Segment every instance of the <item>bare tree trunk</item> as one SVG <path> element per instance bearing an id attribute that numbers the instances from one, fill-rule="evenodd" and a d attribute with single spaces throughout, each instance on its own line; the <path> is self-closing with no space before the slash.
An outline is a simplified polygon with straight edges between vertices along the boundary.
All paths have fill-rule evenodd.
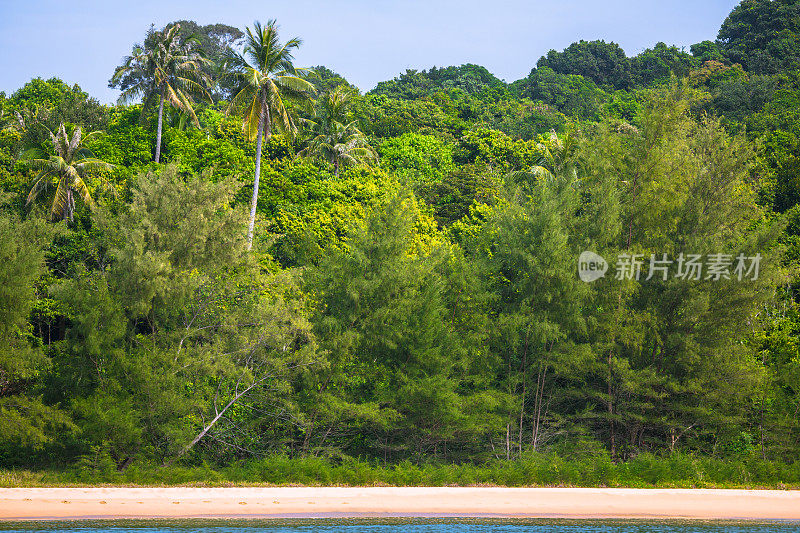
<path id="1" fill-rule="evenodd" d="M 607 403 L 608 419 L 610 439 L 610 452 L 613 460 L 616 456 L 616 445 L 614 415 L 613 362 L 613 352 L 620 319 L 622 304 L 622 288 L 620 288 L 618 295 L 618 307 L 612 335 L 607 357 Z M 627 241 L 626 250 L 630 249 L 632 234 L 632 221 L 629 227 L 628 243 Z"/>
<path id="2" fill-rule="evenodd" d="M 607 362 L 608 364 L 607 371 L 608 369 L 607 384 L 607 392 L 608 396 L 607 407 L 609 417 L 610 449 L 611 457 L 615 458 L 616 454 L 615 431 L 615 426 L 613 418 L 613 399 L 612 376 L 612 351 L 609 350 Z"/>
<path id="3" fill-rule="evenodd" d="M 248 250 L 252 248 L 254 229 L 260 179 L 262 147 L 265 127 L 266 127 L 266 136 L 268 140 L 271 134 L 269 111 L 264 95 L 262 93 L 261 100 L 261 107 L 258 128 L 255 162 L 255 172 L 253 192 L 251 202 L 250 217 L 248 226 L 247 241 L 247 246 Z"/>
<path id="4" fill-rule="evenodd" d="M 760 419 L 759 423 L 760 439 L 762 459 L 766 461 L 765 445 L 764 432 L 764 400 L 762 396 L 759 403 L 760 405 Z M 765 366 L 765 353 L 766 352 L 762 351 L 762 366 Z"/>
<path id="5" fill-rule="evenodd" d="M 184 455 L 196 445 L 213 427 L 229 408 L 233 405 L 242 397 L 262 381 L 264 380 L 262 379 L 255 381 L 255 382 L 240 392 L 237 392 L 234 396 L 215 416 L 191 442 L 186 446 L 174 457 L 168 461 L 165 462 L 162 466 L 166 467 L 171 465 L 175 461 Z"/>
<path id="6" fill-rule="evenodd" d="M 157 135 L 155 155 L 154 162 L 159 163 L 160 161 L 161 146 L 162 128 L 163 116 L 164 98 L 164 90 L 162 86 L 161 90 L 159 107 L 158 114 L 157 131 Z"/>
<path id="7" fill-rule="evenodd" d="M 511 447 L 510 440 L 510 423 L 507 423 L 506 432 L 506 459 L 510 461 L 510 445 Z"/>
<path id="8" fill-rule="evenodd" d="M 340 164 L 338 159 L 337 157 L 334 161 L 334 174 L 337 179 L 339 176 L 339 170 Z"/>
<path id="9" fill-rule="evenodd" d="M 66 222 L 68 219 L 71 223 L 74 219 L 73 215 L 74 209 L 74 203 L 73 192 L 71 188 L 67 186 L 66 195 L 66 200 L 64 209 L 63 218 Z"/>
<path id="10" fill-rule="evenodd" d="M 673 453 L 676 445 L 679 440 L 683 435 L 694 427 L 697 423 L 693 423 L 678 433 L 676 433 L 676 429 L 673 427 L 670 428 L 670 453 Z"/>
<path id="11" fill-rule="evenodd" d="M 534 391 L 533 419 L 531 424 L 532 428 L 531 439 L 531 443 L 533 451 L 537 451 L 539 434 L 539 419 L 538 415 L 539 407 L 539 393 L 541 386 L 542 373 L 541 370 L 541 362 L 537 374 L 537 382 Z"/>
<path id="12" fill-rule="evenodd" d="M 540 436 L 541 430 L 543 395 L 547 373 L 547 365 L 540 364 L 540 366 L 537 377 L 537 388 L 535 393 L 534 418 L 533 442 L 532 444 L 535 452 L 538 448 L 538 444 Z"/>
<path id="13" fill-rule="evenodd" d="M 519 441 L 518 446 L 519 455 L 522 456 L 523 450 L 523 428 L 525 408 L 527 388 L 527 357 L 529 337 L 529 333 L 526 331 L 525 345 L 523 353 L 522 368 L 522 387 L 521 404 L 519 418 L 519 426 L 518 437 Z"/>

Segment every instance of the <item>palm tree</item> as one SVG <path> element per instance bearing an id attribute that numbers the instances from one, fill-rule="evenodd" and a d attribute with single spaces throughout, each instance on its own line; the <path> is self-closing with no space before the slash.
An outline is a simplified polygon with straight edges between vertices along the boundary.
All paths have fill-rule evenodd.
<path id="1" fill-rule="evenodd" d="M 316 155 L 321 157 L 334 165 L 334 176 L 339 177 L 340 166 L 365 165 L 377 161 L 377 155 L 374 149 L 370 146 L 362 132 L 356 127 L 355 122 L 344 124 L 333 122 L 327 132 L 318 134 L 305 149 L 298 154 L 303 156 Z"/>
<path id="2" fill-rule="evenodd" d="M 26 151 L 23 157 L 30 160 L 31 165 L 39 170 L 25 204 L 29 204 L 51 185 L 55 185 L 56 189 L 51 208 L 51 215 L 53 219 L 73 220 L 75 205 L 74 194 L 77 193 L 86 204 L 93 208 L 94 203 L 85 180 L 91 174 L 112 169 L 113 165 L 96 158 L 82 143 L 100 132 L 93 132 L 83 138 L 80 126 L 75 128 L 70 139 L 67 134 L 64 124 L 62 123 L 55 134 L 48 128 L 54 154 L 50 155 L 38 147 Z"/>
<path id="3" fill-rule="evenodd" d="M 515 182 L 525 181 L 531 183 L 539 179 L 552 179 L 557 175 L 566 171 L 574 172 L 575 168 L 569 168 L 570 158 L 577 144 L 577 138 L 572 133 L 568 132 L 561 137 L 552 129 L 548 138 L 540 137 L 540 141 L 536 143 L 537 158 L 530 170 L 510 172 L 505 176 Z"/>
<path id="4" fill-rule="evenodd" d="M 326 97 L 319 100 L 319 106 L 316 113 L 317 121 L 310 123 L 316 127 L 320 127 L 323 131 L 327 131 L 334 122 L 345 123 L 348 117 L 351 106 L 356 92 L 352 89 L 343 85 L 339 85 L 334 89 L 327 93 Z"/>
<path id="5" fill-rule="evenodd" d="M 294 119 L 284 101 L 297 103 L 308 100 L 315 91 L 314 86 L 299 75 L 300 70 L 293 66 L 293 51 L 303 43 L 299 38 L 292 38 L 284 44 L 280 44 L 276 20 L 270 20 L 263 26 L 256 20 L 253 29 L 246 28 L 245 45 L 241 54 L 229 48 L 225 59 L 226 69 L 237 82 L 237 88 L 228 108 L 228 112 L 243 114 L 243 133 L 250 140 L 256 139 L 255 174 L 247 237 L 248 248 L 252 247 L 260 175 L 262 144 L 265 137 L 269 141 L 274 128 L 293 136 L 298 131 Z"/>
<path id="6" fill-rule="evenodd" d="M 197 97 L 210 101 L 210 97 L 206 88 L 211 84 L 208 76 L 201 67 L 208 62 L 199 51 L 194 49 L 197 40 L 193 37 L 185 38 L 180 32 L 180 24 L 175 24 L 158 31 L 151 27 L 147 34 L 143 45 L 134 46 L 132 54 L 124 59 L 123 64 L 116 69 L 109 86 L 123 89 L 118 101 L 121 105 L 141 98 L 143 103 L 142 116 L 158 101 L 157 135 L 154 161 L 158 164 L 160 160 L 163 111 L 165 102 L 190 116 L 196 126 L 200 126 L 189 98 Z"/>
<path id="7" fill-rule="evenodd" d="M 340 166 L 367 164 L 377 161 L 377 155 L 374 149 L 370 146 L 362 132 L 356 126 L 355 121 L 347 122 L 348 111 L 352 103 L 353 91 L 345 87 L 339 86 L 327 95 L 322 101 L 317 113 L 317 122 L 308 121 L 318 133 L 310 142 L 308 146 L 298 153 L 302 156 L 310 156 L 315 155 L 323 158 L 334 166 L 334 176 L 339 177 Z"/>

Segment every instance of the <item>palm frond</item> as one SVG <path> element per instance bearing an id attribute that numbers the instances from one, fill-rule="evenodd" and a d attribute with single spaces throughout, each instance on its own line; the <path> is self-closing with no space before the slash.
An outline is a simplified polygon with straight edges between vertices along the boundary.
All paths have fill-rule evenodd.
<path id="1" fill-rule="evenodd" d="M 51 207 L 51 217 L 54 219 L 63 218 L 65 212 L 68 206 L 68 185 L 64 176 L 62 179 L 59 179 L 57 187 Z"/>
<path id="2" fill-rule="evenodd" d="M 292 136 L 296 135 L 297 130 L 296 126 L 291 115 L 284 104 L 277 86 L 271 83 L 268 87 L 269 88 L 268 103 L 272 111 L 271 115 L 271 120 L 278 130 Z"/>
<path id="3" fill-rule="evenodd" d="M 248 109 L 251 105 L 253 99 L 257 97 L 259 89 L 256 87 L 250 85 L 246 85 L 239 90 L 230 101 L 226 109 L 226 115 L 241 115 L 245 109 Z"/>
<path id="4" fill-rule="evenodd" d="M 47 189 L 49 184 L 50 186 L 53 175 L 52 171 L 44 171 L 37 176 L 33 185 L 27 197 L 26 204 L 27 205 L 33 202 L 41 192 Z"/>
<path id="5" fill-rule="evenodd" d="M 113 86 L 120 86 L 122 92 L 118 100 L 120 104 L 130 103 L 141 98 L 143 103 L 143 115 L 152 108 L 153 100 L 163 92 L 166 102 L 171 105 L 182 109 L 190 96 L 197 96 L 210 100 L 207 89 L 211 81 L 201 67 L 209 62 L 194 46 L 196 39 L 191 37 L 181 38 L 179 24 L 172 24 L 159 31 L 151 27 L 147 34 L 143 45 L 136 46 L 131 55 L 125 58 L 123 64 L 116 69 L 110 83 Z M 181 98 L 174 94 L 175 90 L 184 91 L 186 98 Z M 165 86 L 170 86 L 173 90 L 168 90 Z"/>
<path id="6" fill-rule="evenodd" d="M 82 178 L 76 174 L 72 178 L 70 185 L 73 191 L 79 194 L 83 202 L 92 209 L 96 208 L 93 198 L 92 198 L 88 187 Z"/>
<path id="7" fill-rule="evenodd" d="M 82 175 L 92 173 L 97 173 L 114 170 L 114 165 L 98 159 L 90 158 L 85 158 L 74 164 L 74 168 Z"/>
<path id="8" fill-rule="evenodd" d="M 93 207 L 94 203 L 84 177 L 90 174 L 111 170 L 114 166 L 94 157 L 88 149 L 83 146 L 84 142 L 94 137 L 95 132 L 83 136 L 81 127 L 75 127 L 70 137 L 63 122 L 55 133 L 50 131 L 52 147 L 55 154 L 48 154 L 39 148 L 27 150 L 24 156 L 32 167 L 39 170 L 27 197 L 26 205 L 35 201 L 57 178 L 57 185 L 50 209 L 52 218 L 67 217 L 72 218 L 74 203 L 71 192 L 76 192 L 87 206 Z"/>
<path id="9" fill-rule="evenodd" d="M 261 101 L 257 92 L 254 95 L 244 113 L 243 124 L 242 128 L 244 136 L 251 141 L 256 139 L 259 126 L 262 118 Z"/>
<path id="10" fill-rule="evenodd" d="M 304 92 L 312 94 L 316 94 L 316 89 L 313 84 L 297 76 L 285 75 L 281 75 L 273 78 L 274 83 L 281 88 L 289 89 L 300 92 Z"/>
<path id="11" fill-rule="evenodd" d="M 121 92 L 120 96 L 118 97 L 117 102 L 120 105 L 127 105 L 131 103 L 135 102 L 143 98 L 148 91 L 146 86 L 142 85 L 135 85 Z"/>
<path id="12" fill-rule="evenodd" d="M 82 134 L 82 130 L 80 127 L 76 127 L 69 142 L 67 151 L 70 156 L 72 155 L 81 143 Z"/>
<path id="13" fill-rule="evenodd" d="M 20 156 L 21 159 L 31 161 L 39 159 L 47 159 L 50 155 L 40 147 L 36 146 L 24 150 Z"/>

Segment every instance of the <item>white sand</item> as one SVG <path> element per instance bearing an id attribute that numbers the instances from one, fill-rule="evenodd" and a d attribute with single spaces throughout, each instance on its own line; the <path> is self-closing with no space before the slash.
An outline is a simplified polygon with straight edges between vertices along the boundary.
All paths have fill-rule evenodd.
<path id="1" fill-rule="evenodd" d="M 0 488 L 0 519 L 157 518 L 227 517 L 349 516 L 476 516 L 594 518 L 800 519 L 800 491 L 687 489 L 509 488 L 464 487 L 460 488 L 396 487 L 321 487 L 193 488 L 189 487 L 147 488 L 108 487 L 102 488 Z"/>

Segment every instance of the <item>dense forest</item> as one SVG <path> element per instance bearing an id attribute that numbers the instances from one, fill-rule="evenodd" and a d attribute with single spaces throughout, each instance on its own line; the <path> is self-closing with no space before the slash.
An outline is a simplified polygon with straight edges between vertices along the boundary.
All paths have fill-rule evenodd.
<path id="1" fill-rule="evenodd" d="M 118 105 L 102 105 L 75 84 L 37 77 L 0 102 L 0 468 L 89 468 L 123 472 L 135 465 L 221 466 L 269 458 L 289 462 L 321 458 L 333 465 L 357 459 L 378 465 L 479 465 L 547 455 L 621 463 L 643 457 L 687 456 L 780 464 L 796 463 L 800 448 L 800 6 L 798 0 L 743 0 L 722 23 L 717 37 L 682 49 L 661 42 L 631 58 L 615 42 L 583 40 L 539 58 L 527 77 L 508 83 L 475 64 L 408 71 L 363 93 L 327 67 L 299 68 L 292 57 L 303 41 L 282 34 L 274 20 L 244 29 L 182 21 L 149 30 L 117 67 L 109 65 L 109 85 L 122 91 Z M 579 256 L 586 250 L 606 258 L 609 273 L 590 283 L 579 278 Z"/>

